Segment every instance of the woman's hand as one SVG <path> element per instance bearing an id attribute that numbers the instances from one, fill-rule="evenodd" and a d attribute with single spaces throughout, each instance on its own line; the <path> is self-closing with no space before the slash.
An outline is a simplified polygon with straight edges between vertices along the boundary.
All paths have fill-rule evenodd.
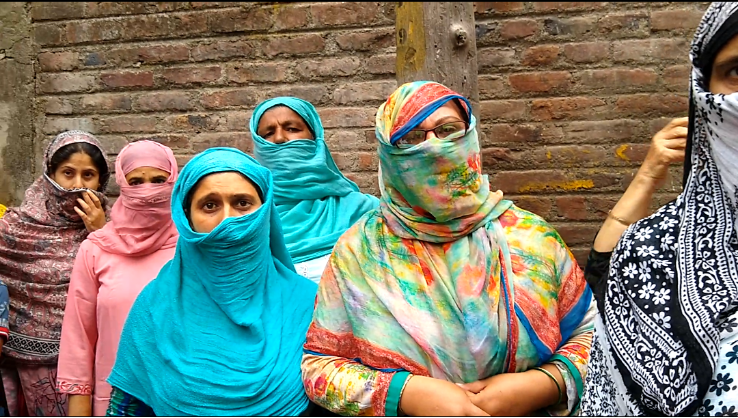
<path id="1" fill-rule="evenodd" d="M 558 390 L 556 386 L 546 374 L 537 370 L 531 370 L 524 372 L 499 374 L 483 380 L 458 386 L 470 393 L 472 402 L 491 416 L 523 416 L 552 405 L 558 400 Z M 563 395 L 566 391 L 563 379 L 557 371 L 554 376 L 558 375 L 557 379 L 561 379 L 560 384 Z M 547 367 L 547 371 L 553 370 Z"/>
<path id="2" fill-rule="evenodd" d="M 473 404 L 470 398 L 471 394 L 466 392 L 457 385 L 448 381 L 427 377 L 412 375 L 407 382 L 400 401 L 400 408 L 406 415 L 415 416 L 489 416 L 483 410 Z"/>
<path id="3" fill-rule="evenodd" d="M 684 161 L 688 129 L 688 117 L 674 118 L 652 138 L 651 144 L 648 152 L 639 170 L 637 175 L 652 182 L 653 187 L 656 189 L 662 186 L 666 179 L 670 164 Z"/>
<path id="4" fill-rule="evenodd" d="M 93 232 L 104 227 L 106 223 L 105 213 L 101 205 L 100 201 L 94 193 L 85 190 L 82 194 L 85 200 L 78 198 L 77 200 L 79 203 L 79 207 L 74 207 L 75 211 L 79 214 L 89 232 Z"/>

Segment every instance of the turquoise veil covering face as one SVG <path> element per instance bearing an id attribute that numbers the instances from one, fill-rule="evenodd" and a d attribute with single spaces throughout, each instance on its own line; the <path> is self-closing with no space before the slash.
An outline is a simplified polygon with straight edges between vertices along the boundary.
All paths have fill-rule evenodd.
<path id="1" fill-rule="evenodd" d="M 324 140 L 324 130 L 318 114 L 313 105 L 301 99 L 292 97 L 278 97 L 263 102 L 256 107 L 250 121 L 250 129 L 254 144 L 254 157 L 264 166 L 270 169 L 274 177 L 274 202 L 281 218 L 286 245 L 294 263 L 299 263 L 330 254 L 339 237 L 363 215 L 380 204 L 376 197 L 361 193 L 357 185 L 342 174 L 335 164 Z M 295 140 L 280 144 L 271 143 L 258 135 L 257 130 L 260 119 L 268 109 L 281 105 L 292 109 L 304 120 L 314 135 L 315 140 L 305 139 Z"/>
<path id="2" fill-rule="evenodd" d="M 230 148 L 212 148 L 195 156 L 183 169 L 174 187 L 172 197 L 172 217 L 179 233 L 175 256 L 136 299 L 123 329 L 115 365 L 107 382 L 152 407 L 158 416 L 196 415 L 203 416 L 275 416 L 298 415 L 309 406 L 302 384 L 300 365 L 304 340 L 311 319 L 317 286 L 296 273 L 283 240 L 280 220 L 273 203 L 274 196 L 271 173 L 243 152 Z M 204 176 L 220 172 L 237 172 L 249 179 L 262 193 L 263 205 L 251 214 L 224 219 L 211 233 L 193 232 L 185 212 L 185 203 L 191 191 Z"/>

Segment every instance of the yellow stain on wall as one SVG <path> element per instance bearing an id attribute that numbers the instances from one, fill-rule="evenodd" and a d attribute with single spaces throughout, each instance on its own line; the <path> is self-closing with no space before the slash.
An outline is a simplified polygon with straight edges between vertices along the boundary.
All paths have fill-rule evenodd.
<path id="1" fill-rule="evenodd" d="M 625 151 L 631 146 L 627 144 L 624 144 L 617 148 L 616 153 L 617 157 L 625 161 L 630 161 L 630 159 L 625 153 Z"/>
<path id="2" fill-rule="evenodd" d="M 0 218 L 2 218 L 5 213 L 7 209 L 4 205 L 0 204 Z"/>
<path id="3" fill-rule="evenodd" d="M 520 187 L 519 192 L 521 193 L 543 191 L 549 189 L 556 189 L 566 191 L 573 191 L 583 189 L 590 189 L 594 187 L 594 184 L 592 180 L 586 179 L 588 180 L 578 180 L 559 182 L 538 182 L 530 183 L 524 186 Z"/>

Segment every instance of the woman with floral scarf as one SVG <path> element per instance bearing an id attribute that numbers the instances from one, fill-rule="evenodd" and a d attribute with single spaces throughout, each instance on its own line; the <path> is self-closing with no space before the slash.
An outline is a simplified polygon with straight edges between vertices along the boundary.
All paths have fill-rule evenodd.
<path id="1" fill-rule="evenodd" d="M 504 200 L 500 191 L 491 191 L 487 176 L 482 174 L 476 124 L 468 99 L 437 83 L 422 81 L 401 85 L 378 110 L 376 118 L 376 133 L 379 143 L 381 206 L 367 213 L 338 240 L 319 285 L 316 308 L 308 334 L 302 364 L 303 379 L 308 396 L 316 403 L 341 415 L 526 415 L 545 408 L 551 413 L 563 416 L 576 411 L 590 347 L 594 302 L 581 270 L 558 233 L 541 218 Z"/>

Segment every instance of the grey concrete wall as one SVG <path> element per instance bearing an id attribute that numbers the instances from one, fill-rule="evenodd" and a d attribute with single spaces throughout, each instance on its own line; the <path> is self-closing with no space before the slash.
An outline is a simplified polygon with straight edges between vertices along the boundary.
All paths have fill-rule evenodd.
<path id="1" fill-rule="evenodd" d="M 10 207 L 21 203 L 24 191 L 36 177 L 34 138 L 35 75 L 34 68 L 35 54 L 32 38 L 32 27 L 30 13 L 31 5 L 27 2 L 8 2 L 0 4 L 0 203 Z"/>

